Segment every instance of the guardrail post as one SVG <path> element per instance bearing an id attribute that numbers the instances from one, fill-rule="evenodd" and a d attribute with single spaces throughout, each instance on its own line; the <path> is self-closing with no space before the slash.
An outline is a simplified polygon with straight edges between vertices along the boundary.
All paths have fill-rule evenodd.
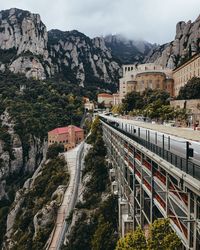
<path id="1" fill-rule="evenodd" d="M 162 142 L 163 154 L 162 155 L 164 159 L 164 140 L 165 138 L 163 133 L 162 138 Z"/>
<path id="2" fill-rule="evenodd" d="M 148 129 L 148 144 L 150 149 L 152 149 L 150 146 L 150 131 Z"/>
<path id="3" fill-rule="evenodd" d="M 170 150 L 170 136 L 168 136 L 168 150 Z"/>
<path id="4" fill-rule="evenodd" d="M 146 147 L 148 147 L 148 131 L 146 129 Z"/>

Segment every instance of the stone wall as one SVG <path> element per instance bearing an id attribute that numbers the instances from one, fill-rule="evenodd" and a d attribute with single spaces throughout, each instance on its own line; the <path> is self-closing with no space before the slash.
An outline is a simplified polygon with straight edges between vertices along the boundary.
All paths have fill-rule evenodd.
<path id="1" fill-rule="evenodd" d="M 200 121 L 200 99 L 192 99 L 190 100 L 178 100 L 170 101 L 170 105 L 176 108 L 186 108 L 187 112 L 188 111 L 190 119 L 192 120 L 192 124 L 193 123 L 196 121 Z"/>

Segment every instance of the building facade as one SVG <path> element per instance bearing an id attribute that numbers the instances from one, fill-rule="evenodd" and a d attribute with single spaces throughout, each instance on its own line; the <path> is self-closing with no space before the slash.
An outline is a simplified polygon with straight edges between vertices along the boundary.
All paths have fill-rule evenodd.
<path id="1" fill-rule="evenodd" d="M 119 105 L 120 103 L 120 97 L 119 93 L 115 93 L 111 96 L 113 96 L 113 105 Z"/>
<path id="2" fill-rule="evenodd" d="M 120 103 L 126 94 L 132 91 L 134 91 L 142 93 L 145 89 L 149 88 L 154 89 L 159 89 L 168 91 L 172 97 L 174 94 L 173 90 L 174 88 L 172 74 L 172 70 L 168 68 L 162 67 L 164 66 L 154 64 L 152 63 L 147 63 L 149 64 L 133 65 L 123 65 L 123 77 L 119 80 Z"/>
<path id="3" fill-rule="evenodd" d="M 108 108 L 112 107 L 113 103 L 113 95 L 106 93 L 100 93 L 102 94 L 98 94 L 97 100 L 98 98 L 98 104 L 103 104 L 104 106 L 104 107 Z"/>
<path id="4" fill-rule="evenodd" d="M 82 141 L 84 140 L 84 130 L 75 126 L 71 125 L 67 127 L 65 127 L 57 128 L 53 130 L 48 132 L 48 146 L 49 146 L 55 143 L 64 145 L 64 147 L 65 151 L 66 151 L 73 148 Z"/>
<path id="5" fill-rule="evenodd" d="M 176 97 L 179 93 L 180 88 L 184 86 L 188 81 L 194 77 L 200 77 L 200 54 L 196 54 L 189 60 L 180 66 L 173 70 L 174 88 L 174 94 Z"/>

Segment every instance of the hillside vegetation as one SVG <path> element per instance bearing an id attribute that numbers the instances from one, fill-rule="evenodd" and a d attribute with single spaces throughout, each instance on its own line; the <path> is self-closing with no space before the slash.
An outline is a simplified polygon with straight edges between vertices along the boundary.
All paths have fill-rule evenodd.
<path id="1" fill-rule="evenodd" d="M 41 170 L 34 181 L 30 189 L 26 189 L 24 193 L 21 189 L 21 204 L 16 216 L 13 227 L 13 232 L 11 237 L 12 245 L 12 249 L 18 250 L 23 249 L 32 249 L 34 250 L 43 249 L 48 238 L 54 226 L 55 221 L 57 213 L 57 210 L 60 205 L 62 200 L 60 195 L 55 193 L 59 185 L 63 185 L 67 187 L 69 179 L 69 176 L 64 158 L 57 157 L 44 164 Z"/>
<path id="2" fill-rule="evenodd" d="M 75 220 L 75 224 L 73 226 L 70 233 L 67 237 L 67 241 L 66 246 L 63 246 L 63 250 L 113 250 L 115 247 L 117 239 L 117 221 L 118 215 L 117 196 L 111 195 L 110 188 L 110 183 L 108 175 L 108 166 L 105 160 L 106 150 L 102 137 L 102 129 L 98 117 L 92 125 L 91 134 L 87 141 L 92 145 L 85 159 L 85 168 L 83 172 L 83 180 L 82 178 L 83 187 L 82 200 L 77 203 L 74 213 L 75 218 L 69 218 L 69 220 Z"/>

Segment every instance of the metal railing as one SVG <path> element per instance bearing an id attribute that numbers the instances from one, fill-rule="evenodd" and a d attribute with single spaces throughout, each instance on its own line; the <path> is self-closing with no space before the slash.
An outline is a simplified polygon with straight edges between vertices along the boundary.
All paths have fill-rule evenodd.
<path id="1" fill-rule="evenodd" d="M 173 165 L 181 170 L 186 173 L 199 180 L 200 180 L 200 166 L 185 158 L 177 155 L 153 143 L 133 134 L 118 127 L 115 122 L 110 123 L 105 119 L 101 117 L 100 118 L 101 120 L 118 131 L 122 133 L 132 139 L 139 144 L 143 146 L 149 150 L 162 158 Z"/>

